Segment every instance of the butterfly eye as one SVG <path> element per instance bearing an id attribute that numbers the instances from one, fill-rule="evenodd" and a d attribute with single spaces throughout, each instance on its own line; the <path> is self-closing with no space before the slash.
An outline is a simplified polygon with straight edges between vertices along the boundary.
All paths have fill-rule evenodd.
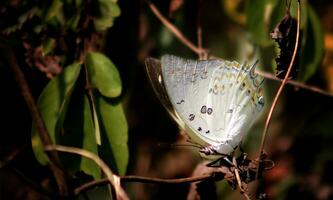
<path id="1" fill-rule="evenodd" d="M 207 109 L 208 108 L 204 105 L 203 107 L 202 105 L 201 112 L 202 114 L 206 113 Z"/>
<path id="2" fill-rule="evenodd" d="M 264 105 L 264 100 L 263 96 L 260 96 L 258 102 L 258 104 L 263 105 Z"/>

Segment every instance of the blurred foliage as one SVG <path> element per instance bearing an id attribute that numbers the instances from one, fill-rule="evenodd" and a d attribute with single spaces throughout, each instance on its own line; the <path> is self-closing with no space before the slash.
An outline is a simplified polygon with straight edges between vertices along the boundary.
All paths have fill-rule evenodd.
<path id="1" fill-rule="evenodd" d="M 197 163 L 202 160 L 193 150 L 166 147 L 158 144 L 168 144 L 179 141 L 177 128 L 156 98 L 144 72 L 143 62 L 146 57 L 158 57 L 167 53 L 189 58 L 196 58 L 195 54 L 181 43 L 154 15 L 144 1 L 123 0 L 118 2 L 113 0 L 84 1 L 80 0 L 14 0 L 0 1 L 0 42 L 10 46 L 14 50 L 17 61 L 26 75 L 53 141 L 59 144 L 79 147 L 96 153 L 106 161 L 114 172 L 121 174 L 134 174 L 152 177 L 173 178 L 190 176 Z M 277 166 L 265 174 L 264 189 L 272 199 L 329 199 L 332 195 L 332 147 L 332 100 L 328 97 L 287 86 L 274 114 L 267 140 L 266 151 Z M 279 50 L 269 34 L 284 16 L 287 4 L 286 0 L 226 0 L 194 1 L 177 0 L 163 1 L 152 1 L 162 13 L 192 41 L 197 41 L 197 16 L 200 8 L 203 36 L 203 44 L 213 56 L 241 62 L 259 59 L 261 69 L 275 73 L 275 57 L 279 54 Z M 327 0 L 302 1 L 301 27 L 303 31 L 298 80 L 327 89 L 333 77 L 332 50 L 327 50 L 326 34 L 332 35 L 333 3 Z M 0 72 L 5 98 L 1 99 L 5 114 L 4 130 L 0 140 L 0 157 L 7 157 L 24 146 L 30 146 L 30 134 L 31 118 L 22 101 L 5 60 L 0 56 Z M 49 171 L 36 164 L 33 154 L 42 165 L 49 162 L 43 151 L 34 127 L 31 141 L 34 153 L 30 150 L 21 152 L 10 164 L 26 173 L 28 177 L 52 190 L 53 182 L 48 184 Z M 131 183 L 124 186 L 132 199 L 186 199 L 189 185 L 148 185 Z M 63 165 L 74 176 L 73 185 L 77 186 L 87 181 L 101 177 L 101 171 L 89 160 L 68 154 L 60 154 Z M 32 189 L 24 183 L 12 179 L 4 188 L 4 199 L 34 199 L 43 195 L 38 193 L 31 197 Z M 243 145 L 251 158 L 255 158 L 266 112 L 252 128 Z M 240 199 L 239 191 L 233 192 L 225 181 L 216 182 L 216 192 L 219 199 Z M 266 80 L 266 110 L 278 86 L 277 82 Z M 109 192 L 102 188 L 88 191 L 88 196 L 97 198 Z M 296 17 L 296 1 L 291 2 L 291 16 Z M 10 169 L 0 168 L 11 177 Z"/>

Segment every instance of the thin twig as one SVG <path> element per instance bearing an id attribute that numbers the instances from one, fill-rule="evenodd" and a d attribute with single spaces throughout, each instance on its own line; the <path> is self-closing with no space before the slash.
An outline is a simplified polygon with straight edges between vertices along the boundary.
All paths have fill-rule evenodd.
<path id="1" fill-rule="evenodd" d="M 201 181 L 209 179 L 214 177 L 214 174 L 210 174 L 206 175 L 199 176 L 184 178 L 170 179 L 154 178 L 137 176 L 133 175 L 121 177 L 121 181 L 126 182 L 134 182 L 151 183 L 170 184 L 189 183 Z"/>
<path id="2" fill-rule="evenodd" d="M 19 87 L 22 96 L 29 110 L 34 124 L 41 140 L 41 142 L 44 148 L 48 145 L 52 145 L 52 141 L 50 137 L 47 129 L 33 97 L 30 90 L 28 83 L 22 71 L 16 61 L 16 58 L 12 49 L 4 44 L 0 44 L 1 47 L 4 53 L 7 58 L 15 79 Z M 69 194 L 68 186 L 67 185 L 65 172 L 61 168 L 60 160 L 57 153 L 58 152 L 51 152 L 47 154 L 50 160 L 50 167 L 52 171 L 54 177 L 57 183 L 60 195 L 63 196 L 68 196 Z"/>
<path id="3" fill-rule="evenodd" d="M 145 0 L 148 5 L 157 18 L 178 38 L 181 42 L 194 52 L 200 57 L 205 51 L 205 50 L 196 46 L 180 32 L 177 28 L 164 17 L 160 12 L 155 5 L 148 0 Z"/>
<path id="4" fill-rule="evenodd" d="M 202 24 L 201 20 L 202 6 L 202 0 L 198 0 L 197 6 L 198 6 L 197 24 L 197 37 L 198 47 L 199 49 L 203 49 L 202 34 Z M 206 60 L 208 58 L 208 54 L 207 51 L 202 51 L 200 55 L 199 54 L 199 59 L 202 60 Z"/>
<path id="5" fill-rule="evenodd" d="M 238 185 L 241 192 L 244 192 L 242 185 L 241 179 L 239 173 L 238 169 L 237 168 L 237 163 L 236 158 L 237 157 L 233 156 L 233 160 L 232 160 L 235 167 L 234 172 L 237 182 Z"/>
<path id="6" fill-rule="evenodd" d="M 109 168 L 105 162 L 96 155 L 93 153 L 83 149 L 58 145 L 50 145 L 45 147 L 46 152 L 47 151 L 55 151 L 53 150 L 64 152 L 76 154 L 78 154 L 82 156 L 90 159 L 96 163 L 102 170 L 107 177 L 107 179 L 111 184 L 114 188 L 117 196 L 117 199 L 125 200 L 129 199 L 123 189 L 121 188 L 120 183 L 120 178 L 116 175 L 114 175 L 110 168 Z"/>
<path id="7" fill-rule="evenodd" d="M 292 80 L 287 80 L 287 84 L 295 86 L 299 88 L 301 88 L 307 90 L 327 96 L 333 97 L 333 93 L 326 91 L 318 87 L 312 85 L 308 85 L 298 81 Z M 274 75 L 260 70 L 256 70 L 256 73 L 268 79 L 275 80 L 273 81 L 278 81 L 282 82 L 283 80 L 278 78 Z"/>
<path id="8" fill-rule="evenodd" d="M 298 0 L 297 17 L 297 27 L 296 40 L 294 49 L 291 61 L 290 62 L 287 72 L 275 96 L 272 104 L 269 111 L 266 121 L 262 136 L 260 147 L 259 155 L 258 157 L 259 161 L 257 170 L 256 175 L 256 179 L 258 179 L 258 176 L 260 168 L 260 164 L 261 156 L 263 153 L 264 146 L 269 126 L 271 121 L 272 115 L 274 111 L 278 100 L 283 90 L 283 89 L 287 82 L 296 56 L 299 43 L 300 22 L 300 1 Z"/>
<path id="9" fill-rule="evenodd" d="M 186 178 L 172 179 L 151 178 L 150 177 L 134 176 L 135 175 L 125 176 L 120 178 L 121 182 L 136 182 L 154 184 L 183 184 L 201 181 L 213 178 L 213 175 L 209 174 L 211 175 L 205 175 L 193 177 Z M 108 183 L 108 179 L 100 179 L 102 180 L 97 180 L 89 182 L 78 187 L 74 190 L 74 194 L 79 194 L 83 191 L 87 190 L 93 187 L 106 184 Z"/>
<path id="10" fill-rule="evenodd" d="M 210 179 L 214 179 L 216 177 L 216 173 L 213 172 L 213 173 L 205 175 L 198 176 L 185 178 L 169 179 L 155 178 L 149 177 L 145 177 L 133 175 L 126 176 L 120 177 L 121 182 L 136 182 L 152 184 L 184 184 L 202 181 Z M 78 194 L 88 189 L 99 185 L 103 185 L 108 183 L 108 179 L 103 179 L 99 180 L 95 180 L 82 185 L 76 188 L 74 191 L 75 194 Z M 224 176 L 225 181 L 226 180 L 232 180 L 233 178 L 234 177 Z"/>

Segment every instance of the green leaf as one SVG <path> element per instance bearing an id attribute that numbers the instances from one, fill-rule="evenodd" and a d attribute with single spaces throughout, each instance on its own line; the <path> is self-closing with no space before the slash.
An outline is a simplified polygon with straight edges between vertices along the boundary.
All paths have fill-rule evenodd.
<path id="1" fill-rule="evenodd" d="M 77 14 L 73 16 L 66 22 L 66 26 L 71 29 L 74 30 L 76 29 L 79 23 L 81 15 L 79 14 L 81 13 Z"/>
<path id="2" fill-rule="evenodd" d="M 48 38 L 44 40 L 42 44 L 42 55 L 44 56 L 52 52 L 54 49 L 56 45 L 56 40 L 53 38 Z"/>
<path id="3" fill-rule="evenodd" d="M 95 52 L 91 52 L 86 55 L 85 62 L 85 64 L 87 68 L 89 79 L 91 83 L 92 87 L 97 88 L 100 92 L 102 94 L 105 96 L 110 97 L 116 97 L 120 95 L 121 93 L 121 81 L 119 73 L 117 69 L 110 59 L 108 58 L 104 55 L 100 53 Z"/>
<path id="4" fill-rule="evenodd" d="M 43 21 L 46 22 L 48 22 L 58 15 L 61 11 L 63 4 L 64 3 L 60 0 L 53 0 L 51 4 L 44 15 Z"/>
<path id="5" fill-rule="evenodd" d="M 307 10 L 308 12 L 309 3 L 306 3 L 306 1 L 302 1 L 300 2 L 301 12 L 301 19 L 300 28 L 303 29 L 307 26 L 306 25 L 308 17 Z M 298 7 L 297 3 L 298 4 L 296 0 L 292 0 L 291 3 L 290 13 L 293 18 L 296 19 L 297 19 L 297 13 Z"/>
<path id="6" fill-rule="evenodd" d="M 101 121 L 100 125 L 101 129 L 101 134 L 102 142 L 100 154 L 106 163 L 108 163 L 114 172 L 123 175 L 125 174 L 128 162 L 128 158 L 129 156 L 127 143 L 128 137 L 128 128 L 126 118 L 122 106 L 118 100 L 114 99 L 110 99 L 97 94 L 96 97 L 96 108 L 100 116 Z"/>
<path id="7" fill-rule="evenodd" d="M 275 4 L 271 15 L 270 18 L 270 22 L 269 31 L 272 32 L 277 25 L 283 18 L 286 13 L 286 0 L 275 0 Z"/>
<path id="8" fill-rule="evenodd" d="M 98 148 L 96 143 L 95 134 L 92 118 L 91 113 L 91 111 L 87 97 L 85 97 L 84 116 L 84 132 L 83 149 L 87 150 L 94 153 L 98 156 Z M 95 180 L 101 178 L 101 171 L 99 167 L 91 160 L 86 158 L 82 158 L 80 169 L 81 168 L 84 172 L 93 176 Z"/>
<path id="9" fill-rule="evenodd" d="M 117 1 L 111 0 L 100 0 L 98 1 L 99 5 L 99 14 L 94 20 L 95 29 L 98 31 L 104 31 L 108 28 L 112 27 L 113 25 L 114 19 L 119 16 L 121 12 L 119 7 L 116 2 Z"/>
<path id="10" fill-rule="evenodd" d="M 260 44 L 258 45 L 266 46 L 272 42 L 269 39 L 268 27 L 265 23 L 264 19 L 265 11 L 266 1 L 258 0 L 251 0 L 253 1 L 248 1 L 246 9 L 247 21 L 247 26 L 255 43 Z"/>
<path id="11" fill-rule="evenodd" d="M 56 128 L 58 125 L 56 124 L 66 110 L 68 106 L 69 100 L 81 68 L 79 64 L 73 64 L 65 68 L 64 72 L 57 76 L 52 79 L 47 85 L 42 92 L 38 100 L 37 105 L 40 113 L 45 123 L 46 127 L 53 142 L 56 142 L 57 132 Z M 32 146 L 36 157 L 39 162 L 44 165 L 48 163 L 48 158 L 43 150 L 43 145 L 42 145 L 38 134 L 35 126 L 33 123 L 32 130 Z"/>
<path id="12" fill-rule="evenodd" d="M 62 133 L 60 137 L 58 137 L 58 143 L 67 146 L 71 146 L 84 149 L 98 155 L 97 145 L 95 139 L 94 126 L 90 108 L 89 101 L 87 97 L 84 92 L 83 88 L 80 89 L 82 90 L 76 89 L 73 94 L 65 118 L 63 125 Z M 89 159 L 77 155 L 65 153 L 64 154 L 60 154 L 62 163 L 65 167 L 65 168 L 75 172 L 83 170 L 85 173 L 94 177 L 94 179 L 100 179 L 101 175 L 100 169 L 94 162 Z"/>
<path id="13" fill-rule="evenodd" d="M 313 75 L 314 75 L 318 67 L 321 63 L 324 52 L 323 31 L 321 26 L 320 21 L 314 10 L 308 4 L 307 8 L 308 18 L 305 35 L 305 41 L 304 46 L 302 51 L 301 60 L 300 71 L 298 79 L 302 81 L 306 81 L 307 80 Z"/>
<path id="14" fill-rule="evenodd" d="M 272 13 L 270 17 L 270 23 L 269 30 L 272 31 L 275 27 L 281 20 L 287 12 L 287 7 L 289 3 L 289 0 L 274 0 L 274 7 Z M 303 29 L 304 28 L 307 21 L 307 12 L 306 5 L 308 4 L 303 2 L 305 1 L 301 1 L 301 29 Z M 290 9 L 290 14 L 292 18 L 297 19 L 297 2 L 296 0 L 292 0 L 291 2 Z"/>

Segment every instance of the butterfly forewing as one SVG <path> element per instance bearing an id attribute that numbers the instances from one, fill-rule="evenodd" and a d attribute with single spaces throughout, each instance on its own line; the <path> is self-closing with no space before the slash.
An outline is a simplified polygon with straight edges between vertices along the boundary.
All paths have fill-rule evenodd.
<path id="1" fill-rule="evenodd" d="M 185 128 L 185 125 L 183 121 L 179 119 L 175 110 L 168 96 L 163 79 L 162 74 L 161 68 L 161 64 L 160 60 L 152 58 L 148 58 L 145 60 L 146 70 L 149 78 L 153 87 L 154 91 L 163 105 L 170 115 L 178 124 L 181 128 Z"/>
<path id="2" fill-rule="evenodd" d="M 212 134 L 208 127 L 207 117 L 203 113 L 211 112 L 212 107 L 207 107 L 207 99 L 209 90 L 209 86 L 212 75 L 217 68 L 223 64 L 223 60 L 212 60 L 200 61 L 188 60 L 169 55 L 164 55 L 161 60 L 162 66 L 162 72 L 168 95 L 178 114 L 189 128 L 190 134 L 194 132 L 195 134 L 189 135 L 195 140 L 200 143 L 207 142 L 205 143 L 211 142 L 211 137 L 208 135 Z M 196 137 L 200 137 L 201 141 L 196 140 Z"/>

